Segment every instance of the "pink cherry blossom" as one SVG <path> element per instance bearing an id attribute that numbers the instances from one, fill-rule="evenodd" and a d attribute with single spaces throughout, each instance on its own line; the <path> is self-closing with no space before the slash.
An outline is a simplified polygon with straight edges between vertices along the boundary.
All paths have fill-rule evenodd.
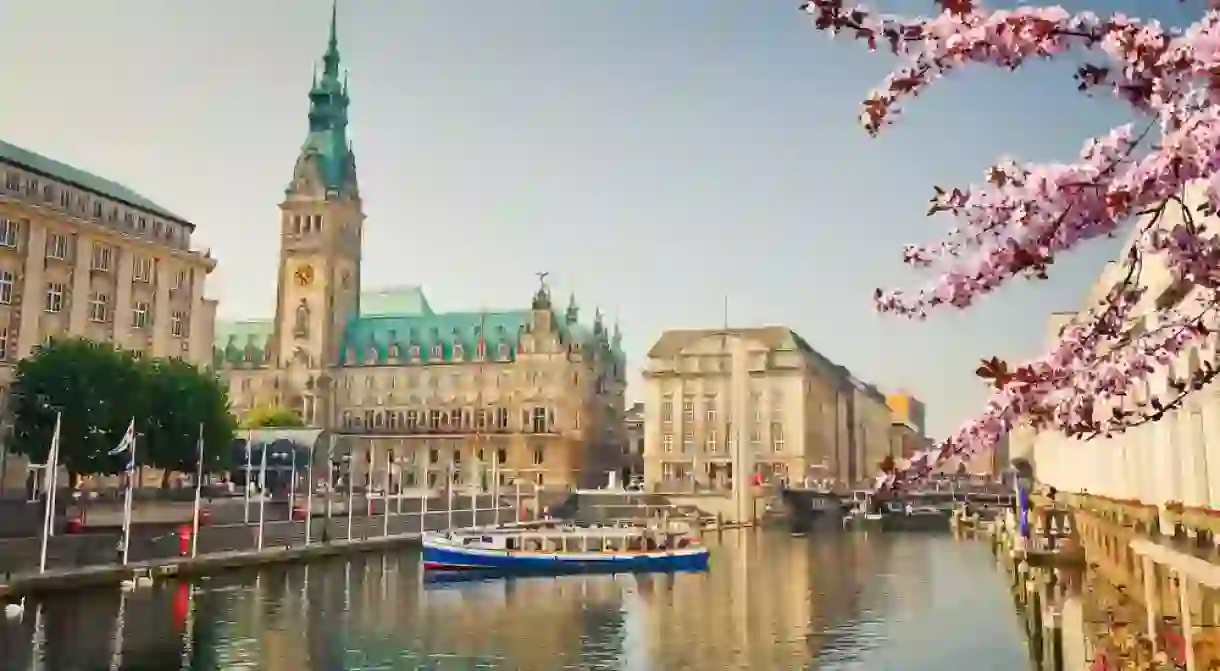
<path id="1" fill-rule="evenodd" d="M 1075 76 L 1081 92 L 1108 92 L 1144 121 L 1086 141 L 1073 164 L 1031 164 L 1003 158 L 986 171 L 984 182 L 964 188 L 936 189 L 929 214 L 945 213 L 955 218 L 955 226 L 937 246 L 907 248 L 902 256 L 908 264 L 937 271 L 938 279 L 914 293 L 877 291 L 875 301 L 878 309 L 920 319 L 942 307 L 963 309 L 1017 277 L 1046 277 L 1055 258 L 1085 242 L 1136 227 L 1123 267 L 1130 271 L 1106 296 L 1065 328 L 1058 343 L 1042 357 L 1011 367 L 997 360 L 985 362 L 978 373 L 993 382 L 994 394 L 981 413 L 934 448 L 913 457 L 904 468 L 878 480 L 884 485 L 917 482 L 948 460 L 992 448 L 1022 421 L 1081 437 L 1116 434 L 1134 425 L 1156 420 L 1216 373 L 1209 364 L 1197 379 L 1177 382 L 1168 394 L 1146 400 L 1141 391 L 1154 374 L 1163 373 L 1181 353 L 1204 342 L 1216 320 L 1220 271 L 1220 243 L 1181 197 L 1190 182 L 1205 183 L 1206 215 L 1220 208 L 1220 16 L 1214 1 L 1195 24 L 1180 30 L 1122 15 L 1072 14 L 1060 7 L 1024 7 L 1012 10 L 986 10 L 973 0 L 937 0 L 938 15 L 910 20 L 877 14 L 842 0 L 807 0 L 802 7 L 819 30 L 856 37 L 873 49 L 885 44 L 903 63 L 864 102 L 860 120 L 869 134 L 877 135 L 900 114 L 900 105 L 941 77 L 973 64 L 1014 70 L 1032 59 L 1047 59 L 1075 50 L 1100 61 L 1079 67 Z M 1172 307 L 1149 308 L 1138 274 L 1145 263 L 1161 263 L 1189 298 Z M 1166 214 L 1173 202 L 1181 206 L 1181 216 Z"/>

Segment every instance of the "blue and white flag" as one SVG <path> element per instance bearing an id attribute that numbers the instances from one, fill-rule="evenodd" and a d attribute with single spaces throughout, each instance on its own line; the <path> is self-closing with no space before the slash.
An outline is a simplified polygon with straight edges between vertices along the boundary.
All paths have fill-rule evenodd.
<path id="1" fill-rule="evenodd" d="M 114 448 L 108 452 L 108 456 L 115 456 L 127 452 L 129 456 L 128 463 L 125 469 L 129 471 L 134 468 L 135 454 L 135 426 L 133 417 L 120 443 Z"/>

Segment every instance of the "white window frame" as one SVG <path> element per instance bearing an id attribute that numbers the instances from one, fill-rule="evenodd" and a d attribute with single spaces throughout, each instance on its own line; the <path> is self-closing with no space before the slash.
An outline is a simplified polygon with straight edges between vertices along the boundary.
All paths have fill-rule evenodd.
<path id="1" fill-rule="evenodd" d="M 715 427 L 708 430 L 705 442 L 705 449 L 709 452 L 714 452 L 718 451 L 718 437 Z"/>
<path id="2" fill-rule="evenodd" d="M 12 305 L 15 288 L 15 275 L 11 271 L 5 270 L 0 270 L 0 304 L 7 305 Z"/>
<path id="3" fill-rule="evenodd" d="M 132 328 L 139 329 L 147 329 L 151 321 L 150 308 L 150 304 L 145 301 L 137 301 L 133 303 L 132 312 Z"/>
<path id="4" fill-rule="evenodd" d="M 186 313 L 183 311 L 174 311 L 171 316 L 171 335 L 174 337 L 183 337 L 185 332 L 184 326 L 186 319 Z"/>
<path id="5" fill-rule="evenodd" d="M 0 246 L 11 248 L 16 248 L 18 245 L 18 241 L 22 223 L 14 219 L 0 218 Z"/>
<path id="6" fill-rule="evenodd" d="M 145 283 L 151 283 L 153 274 L 154 264 L 154 258 L 146 256 L 141 256 L 136 258 L 133 271 L 133 281 Z"/>
<path id="7" fill-rule="evenodd" d="M 8 359 L 9 348 L 8 331 L 7 327 L 0 328 L 0 361 L 7 361 Z"/>
<path id="8" fill-rule="evenodd" d="M 44 312 L 51 313 L 57 313 L 62 312 L 65 300 L 66 286 L 62 283 L 52 282 L 47 284 L 46 291 L 44 297 Z"/>
<path id="9" fill-rule="evenodd" d="M 673 453 L 674 449 L 674 442 L 672 434 L 667 433 L 662 435 L 662 446 L 663 452 L 668 453 Z"/>
<path id="10" fill-rule="evenodd" d="M 65 234 L 53 232 L 49 232 L 47 236 L 46 249 L 46 259 L 67 260 L 68 256 L 68 240 Z"/>
<path id="11" fill-rule="evenodd" d="M 114 256 L 114 247 L 103 243 L 94 243 L 91 254 L 91 258 L 90 269 L 95 271 L 110 272 L 113 266 Z"/>
<path id="12" fill-rule="evenodd" d="M 98 323 L 107 323 L 109 320 L 109 295 L 99 292 L 93 292 L 90 296 L 89 316 L 91 322 Z"/>

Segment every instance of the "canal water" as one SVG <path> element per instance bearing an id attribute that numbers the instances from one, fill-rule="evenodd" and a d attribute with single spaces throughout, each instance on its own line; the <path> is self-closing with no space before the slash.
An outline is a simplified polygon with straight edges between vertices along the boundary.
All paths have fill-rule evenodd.
<path id="1" fill-rule="evenodd" d="M 204 581 L 193 588 L 171 584 L 30 602 L 21 622 L 0 622 L 0 669 L 7 671 L 170 670 L 457 670 L 461 669 L 678 671 L 698 669 L 932 671 L 955 668 L 985 668 L 991 671 L 1027 671 L 1029 657 L 1004 577 L 983 544 L 938 535 L 861 533 L 794 538 L 782 533 L 729 532 L 707 540 L 713 549 L 712 570 L 703 574 L 559 577 L 438 584 L 422 582 L 416 554 L 378 555 Z"/>

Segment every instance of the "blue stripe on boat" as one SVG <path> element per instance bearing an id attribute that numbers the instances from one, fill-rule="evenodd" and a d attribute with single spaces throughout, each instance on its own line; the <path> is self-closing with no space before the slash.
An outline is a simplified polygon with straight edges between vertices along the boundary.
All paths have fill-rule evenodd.
<path id="1" fill-rule="evenodd" d="M 708 565 L 709 554 L 706 548 L 694 547 L 663 551 L 632 553 L 524 554 L 516 552 L 463 548 L 425 541 L 422 558 L 424 569 L 443 570 L 482 570 L 565 572 L 598 571 L 617 571 L 624 572 L 705 570 Z"/>

